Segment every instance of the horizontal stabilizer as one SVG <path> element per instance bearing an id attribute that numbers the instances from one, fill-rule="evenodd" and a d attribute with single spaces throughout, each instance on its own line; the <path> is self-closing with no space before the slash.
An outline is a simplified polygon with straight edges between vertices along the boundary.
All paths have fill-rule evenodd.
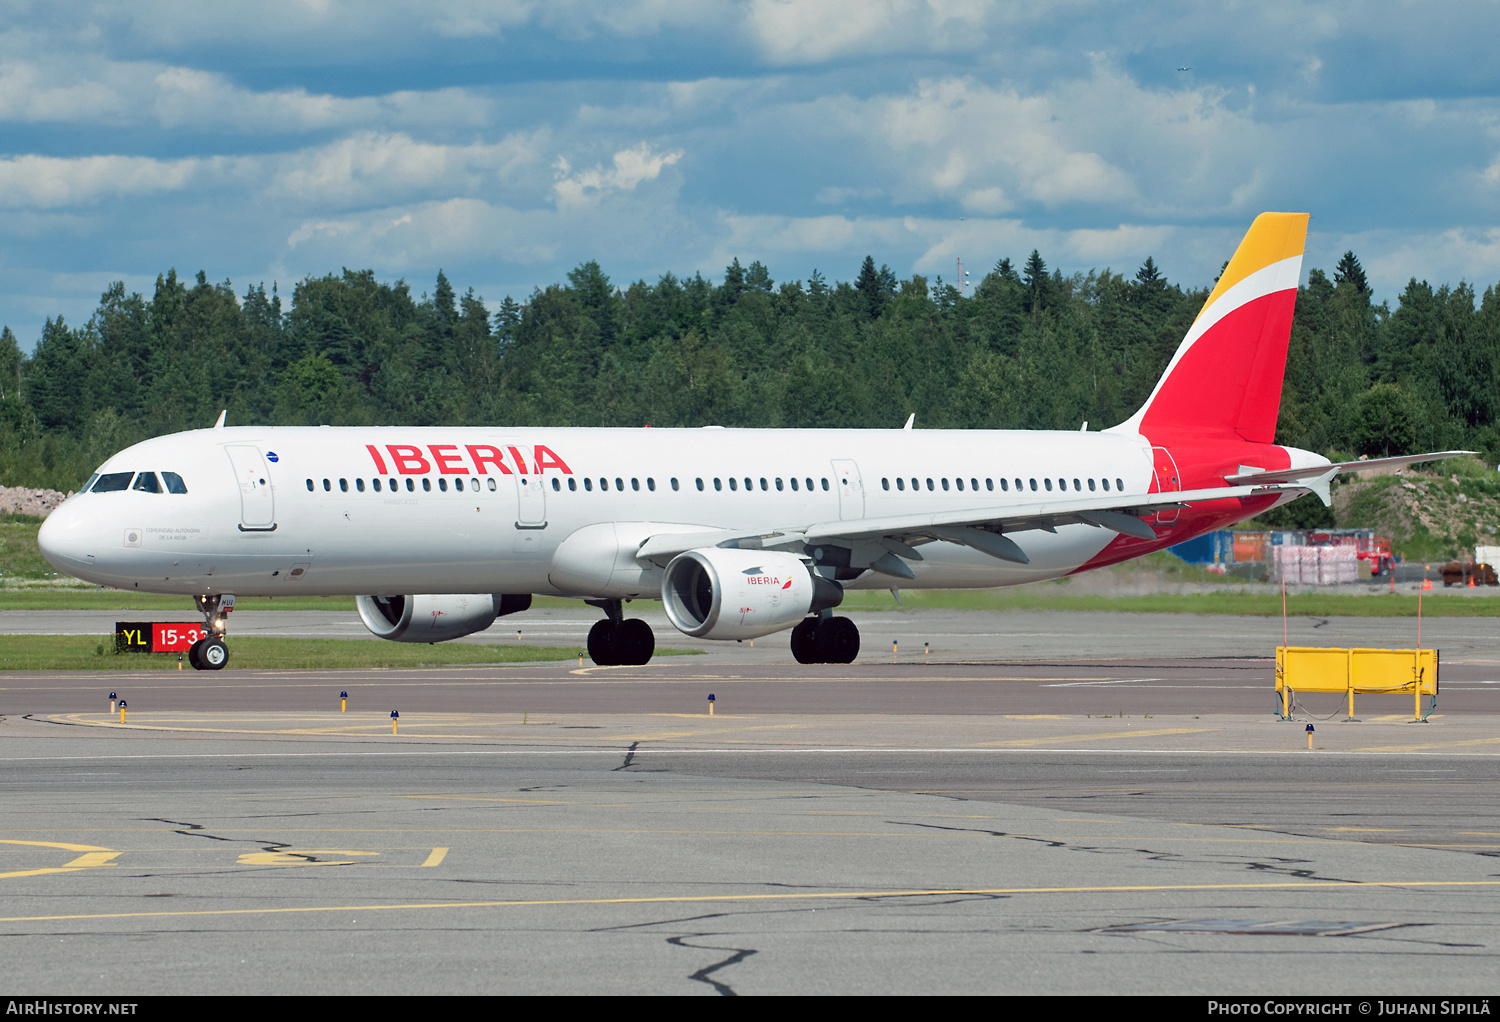
<path id="1" fill-rule="evenodd" d="M 1394 468 L 1476 454 L 1474 451 L 1445 451 L 1430 453 L 1307 466 L 1277 470 L 1256 470 L 1225 476 L 1225 481 L 1232 485 L 1288 482 L 1320 476 L 1331 473 L 1335 474 L 1352 471 L 1360 471 L 1376 468 Z"/>

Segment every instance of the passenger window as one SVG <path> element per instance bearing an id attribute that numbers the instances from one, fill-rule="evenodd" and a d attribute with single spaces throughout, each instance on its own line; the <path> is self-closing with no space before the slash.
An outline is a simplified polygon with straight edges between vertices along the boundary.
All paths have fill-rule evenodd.
<path id="1" fill-rule="evenodd" d="M 361 478 L 357 478 L 355 482 L 357 491 L 361 492 L 365 492 L 365 481 Z"/>
<path id="2" fill-rule="evenodd" d="M 431 477 L 423 477 L 422 481 L 422 485 L 424 492 L 431 492 Z"/>
<path id="3" fill-rule="evenodd" d="M 624 485 L 622 477 L 616 477 L 615 481 L 615 489 L 620 492 L 624 492 Z M 637 488 L 638 490 L 638 483 Z"/>
<path id="4" fill-rule="evenodd" d="M 387 483 L 388 489 L 392 492 L 396 492 L 398 489 L 398 481 L 394 478 L 388 478 Z"/>
<path id="5" fill-rule="evenodd" d="M 883 477 L 881 481 L 882 481 L 882 488 L 888 491 L 890 487 L 889 479 Z"/>
<path id="6" fill-rule="evenodd" d="M 1064 478 L 1060 478 L 1058 481 L 1058 486 L 1060 491 L 1066 492 L 1068 488 L 1067 480 Z"/>
<path id="7" fill-rule="evenodd" d="M 561 491 L 561 484 L 559 478 L 553 477 L 551 481 L 554 491 Z"/>
<path id="8" fill-rule="evenodd" d="M 382 488 L 381 478 L 374 478 L 371 484 L 374 492 L 381 492 Z"/>
<path id="9" fill-rule="evenodd" d="M 715 491 L 722 491 L 722 486 L 721 481 L 718 477 L 714 477 L 713 483 Z"/>
<path id="10" fill-rule="evenodd" d="M 584 487 L 586 492 L 592 492 L 593 487 L 591 478 L 585 477 L 584 480 Z"/>
<path id="11" fill-rule="evenodd" d="M 640 491 L 640 486 L 639 479 L 634 477 L 631 480 L 631 487 L 633 491 Z"/>
<path id="12" fill-rule="evenodd" d="M 806 477 L 805 482 L 806 489 L 810 492 L 814 490 L 814 483 L 812 477 Z M 823 488 L 827 489 L 826 480 Z"/>
<path id="13" fill-rule="evenodd" d="M 439 490 L 446 493 L 448 488 L 446 478 L 440 477 L 438 481 Z"/>
<path id="14" fill-rule="evenodd" d="M 1000 480 L 1002 492 L 1008 492 L 1009 490 L 1008 480 L 1003 477 Z M 993 488 L 992 483 L 989 487 L 992 491 Z M 987 484 L 991 481 L 987 480 Z"/>
<path id="15" fill-rule="evenodd" d="M 322 481 L 324 491 L 327 492 L 331 491 L 331 483 L 329 479 L 325 478 Z"/>
<path id="16" fill-rule="evenodd" d="M 339 481 L 340 488 L 342 492 L 348 492 L 349 488 L 347 479 L 341 478 Z"/>
<path id="17" fill-rule="evenodd" d="M 1117 478 L 1116 483 L 1117 490 L 1123 492 L 1124 488 L 1122 480 Z"/>
<path id="18" fill-rule="evenodd" d="M 928 491 L 932 491 L 935 489 L 934 480 L 930 477 L 926 479 L 926 484 Z"/>
<path id="19" fill-rule="evenodd" d="M 830 488 L 828 479 L 825 477 L 821 479 L 822 489 L 827 492 Z"/>
<path id="20" fill-rule="evenodd" d="M 942 490 L 946 492 L 949 490 L 949 480 L 945 477 L 940 480 Z"/>
<path id="21" fill-rule="evenodd" d="M 1044 478 L 1043 482 L 1046 491 L 1050 492 L 1053 488 L 1052 486 L 1052 482 L 1050 478 Z"/>
<path id="22" fill-rule="evenodd" d="M 737 491 L 737 481 L 734 477 L 730 477 L 728 481 L 729 483 L 729 487 L 731 491 Z"/>
<path id="23" fill-rule="evenodd" d="M 406 488 L 408 492 L 413 492 L 415 488 L 415 483 L 413 479 L 407 477 L 406 481 Z"/>
<path id="24" fill-rule="evenodd" d="M 173 494 L 187 494 L 188 491 L 181 476 L 174 472 L 164 472 L 162 474 L 162 479 L 166 486 L 167 492 Z"/>
<path id="25" fill-rule="evenodd" d="M 749 477 L 745 477 L 744 482 L 746 492 L 753 490 L 753 480 Z"/>
<path id="26" fill-rule="evenodd" d="M 768 481 L 766 477 L 760 477 L 760 487 L 763 492 L 769 491 Z"/>
<path id="27" fill-rule="evenodd" d="M 306 487 L 309 492 L 313 492 L 315 488 L 313 480 L 309 478 L 306 481 Z"/>
<path id="28" fill-rule="evenodd" d="M 799 482 L 796 477 L 792 477 L 789 479 L 791 490 L 795 492 L 799 490 Z"/>
<path id="29" fill-rule="evenodd" d="M 778 476 L 775 480 L 775 486 L 778 491 L 783 491 L 783 480 Z"/>
<path id="30" fill-rule="evenodd" d="M 1075 478 L 1073 481 L 1073 487 L 1075 491 L 1081 491 L 1082 487 L 1081 487 L 1079 479 Z"/>
<path id="31" fill-rule="evenodd" d="M 695 480 L 697 490 L 701 492 L 705 489 L 704 483 L 702 478 L 698 476 Z"/>
<path id="32" fill-rule="evenodd" d="M 655 487 L 654 478 L 650 477 L 647 477 L 647 487 L 648 491 L 655 492 Z"/>
<path id="33" fill-rule="evenodd" d="M 152 493 L 161 493 L 161 487 L 154 472 L 143 472 L 137 475 L 133 490 Z"/>
<path id="34" fill-rule="evenodd" d="M 577 488 L 577 482 L 575 478 L 569 476 L 568 481 L 568 487 L 570 491 L 576 492 Z M 477 478 L 475 481 L 475 487 L 477 490 L 478 484 Z"/>
<path id="35" fill-rule="evenodd" d="M 896 477 L 896 487 L 898 491 L 904 491 L 905 489 L 904 481 L 902 477 Z"/>
<path id="36" fill-rule="evenodd" d="M 1095 491 L 1095 481 L 1092 477 L 1088 481 L 1088 487 L 1091 492 Z"/>
<path id="37" fill-rule="evenodd" d="M 601 477 L 600 482 L 600 491 L 608 491 L 609 487 L 609 483 L 607 477 Z"/>
<path id="38" fill-rule="evenodd" d="M 679 491 L 679 483 L 677 477 L 672 477 L 670 480 L 670 484 L 673 491 L 675 492 Z"/>
<path id="39" fill-rule="evenodd" d="M 915 477 L 911 479 L 911 488 L 914 492 L 920 490 L 920 481 Z"/>
<path id="40" fill-rule="evenodd" d="M 1029 480 L 1030 486 L 1031 491 L 1035 492 L 1038 488 L 1037 481 L 1033 478 Z"/>
<path id="41" fill-rule="evenodd" d="M 470 490 L 473 492 L 479 492 L 480 488 L 480 484 L 478 478 L 471 478 L 470 483 Z M 570 484 L 572 481 L 570 478 Z"/>
<path id="42" fill-rule="evenodd" d="M 496 491 L 497 487 L 496 479 L 491 478 L 487 480 L 488 485 L 488 489 L 492 492 Z M 587 480 L 584 481 L 587 483 Z"/>
<path id="43" fill-rule="evenodd" d="M 979 488 L 979 484 L 977 478 L 971 478 L 970 482 L 972 490 L 977 492 Z M 992 483 L 990 488 L 993 488 Z M 962 489 L 961 485 L 959 489 Z"/>

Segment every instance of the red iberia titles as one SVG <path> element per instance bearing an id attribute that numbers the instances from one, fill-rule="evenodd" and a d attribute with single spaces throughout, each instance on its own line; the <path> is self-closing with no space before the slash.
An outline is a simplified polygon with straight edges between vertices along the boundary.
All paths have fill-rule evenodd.
<path id="1" fill-rule="evenodd" d="M 545 445 L 535 445 L 531 450 L 529 466 L 524 450 L 513 446 L 503 448 L 486 444 L 434 444 L 423 446 L 408 444 L 385 444 L 383 449 L 369 443 L 366 448 L 379 474 L 421 475 L 436 472 L 447 475 L 478 475 L 542 475 L 550 469 L 571 476 L 572 470 L 555 452 Z"/>

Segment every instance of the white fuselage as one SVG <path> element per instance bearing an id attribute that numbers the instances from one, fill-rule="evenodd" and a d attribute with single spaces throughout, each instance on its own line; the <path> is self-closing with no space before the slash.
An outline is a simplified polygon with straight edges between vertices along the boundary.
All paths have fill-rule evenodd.
<path id="1" fill-rule="evenodd" d="M 591 525 L 655 523 L 640 532 L 796 529 L 823 522 L 1034 503 L 1058 491 L 1143 494 L 1153 486 L 1152 454 L 1144 438 L 1109 433 L 989 431 L 324 427 L 237 427 L 194 431 L 144 441 L 110 458 L 99 473 L 176 473 L 187 493 L 136 489 L 82 493 L 65 502 L 42 527 L 42 549 L 58 568 L 95 583 L 155 593 L 265 595 L 484 593 L 658 596 L 647 570 L 629 593 L 589 593 L 553 583 L 553 557 L 566 538 Z M 1063 525 L 1056 532 L 1028 531 L 1024 543 L 1030 564 L 1015 564 L 946 542 L 925 545 L 912 582 L 868 572 L 848 584 L 858 588 L 989 587 L 1063 576 L 1090 561 L 1115 535 L 1086 525 Z"/>

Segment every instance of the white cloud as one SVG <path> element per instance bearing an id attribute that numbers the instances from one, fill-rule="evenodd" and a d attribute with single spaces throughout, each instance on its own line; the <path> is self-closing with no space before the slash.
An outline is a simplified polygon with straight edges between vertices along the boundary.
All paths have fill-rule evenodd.
<path id="1" fill-rule="evenodd" d="M 559 206 L 581 206 L 594 202 L 609 192 L 634 190 L 642 182 L 654 180 L 660 175 L 664 167 L 677 163 L 683 155 L 682 151 L 652 152 L 649 143 L 643 142 L 636 146 L 615 152 L 610 169 L 599 165 L 590 170 L 574 172 L 566 159 L 560 156 L 555 164 L 557 177 L 554 189 Z"/>
<path id="2" fill-rule="evenodd" d="M 747 26 L 768 59 L 775 64 L 808 64 L 856 54 L 863 55 L 927 49 L 975 48 L 983 43 L 983 32 L 979 32 L 990 4 L 977 0 L 962 3 L 955 0 L 751 0 L 746 16 Z"/>
<path id="3" fill-rule="evenodd" d="M 532 173 L 532 199 L 545 187 L 546 161 L 542 149 L 547 143 L 546 133 L 510 136 L 498 143 L 453 146 L 415 140 L 403 133 L 386 134 L 364 131 L 278 159 L 280 166 L 271 189 L 303 201 L 343 206 L 389 202 L 396 198 L 493 192 Z"/>
<path id="4" fill-rule="evenodd" d="M 0 160 L 0 204 L 13 207 L 51 208 L 96 202 L 104 198 L 134 196 L 182 189 L 194 178 L 221 167 L 220 161 L 191 159 L 165 161 L 142 157 L 122 156 L 94 156 L 75 158 L 60 158 L 27 155 Z"/>

